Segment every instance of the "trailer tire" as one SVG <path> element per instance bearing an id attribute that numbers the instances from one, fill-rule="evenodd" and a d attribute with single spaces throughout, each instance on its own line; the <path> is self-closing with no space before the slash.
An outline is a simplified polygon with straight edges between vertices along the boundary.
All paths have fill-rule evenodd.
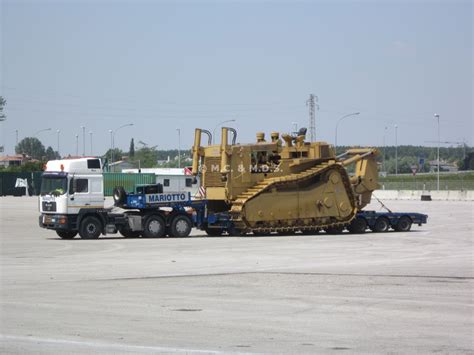
<path id="1" fill-rule="evenodd" d="M 205 231 L 208 236 L 212 236 L 214 237 L 221 236 L 223 234 L 224 230 L 221 228 L 206 228 Z"/>
<path id="2" fill-rule="evenodd" d="M 101 223 L 99 219 L 93 216 L 88 216 L 83 219 L 80 224 L 79 234 L 82 239 L 98 239 L 102 232 L 102 227 Z"/>
<path id="3" fill-rule="evenodd" d="M 349 232 L 355 234 L 364 234 L 367 228 L 367 222 L 364 218 L 358 217 L 359 218 L 355 218 L 348 227 Z"/>
<path id="4" fill-rule="evenodd" d="M 386 232 L 388 231 L 390 227 L 390 223 L 388 219 L 385 217 L 381 217 L 377 218 L 373 227 L 371 228 L 373 232 L 378 233 Z"/>
<path id="5" fill-rule="evenodd" d="M 188 237 L 191 232 L 193 225 L 193 223 L 191 219 L 186 215 L 182 214 L 178 214 L 172 218 L 169 230 L 169 233 L 171 237 L 177 237 L 181 238 L 184 237 Z"/>
<path id="6" fill-rule="evenodd" d="M 141 233 L 141 231 L 133 231 L 129 229 L 124 228 L 120 228 L 119 231 L 119 232 L 123 237 L 128 238 L 136 238 L 140 237 Z"/>
<path id="7" fill-rule="evenodd" d="M 341 234 L 343 232 L 344 228 L 344 226 L 332 226 L 334 227 L 329 227 L 324 229 L 327 234 L 335 235 L 337 234 Z"/>
<path id="8" fill-rule="evenodd" d="M 113 197 L 115 206 L 119 206 L 125 204 L 126 200 L 126 193 L 125 189 L 121 186 L 117 187 L 116 186 L 113 190 Z"/>
<path id="9" fill-rule="evenodd" d="M 402 216 L 400 218 L 395 226 L 395 230 L 397 231 L 406 232 L 410 231 L 412 223 L 411 219 L 407 216 Z"/>
<path id="10" fill-rule="evenodd" d="M 157 238 L 162 237 L 165 235 L 166 231 L 166 227 L 164 219 L 160 216 L 160 215 L 154 214 L 147 217 L 144 224 L 143 237 L 148 238 Z"/>
<path id="11" fill-rule="evenodd" d="M 72 239 L 78 234 L 76 231 L 58 230 L 57 229 L 56 234 L 62 239 Z"/>

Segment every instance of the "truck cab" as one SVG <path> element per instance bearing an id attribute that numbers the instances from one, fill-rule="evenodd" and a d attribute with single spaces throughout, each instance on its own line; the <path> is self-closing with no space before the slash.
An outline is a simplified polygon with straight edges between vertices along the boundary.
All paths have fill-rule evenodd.
<path id="1" fill-rule="evenodd" d="M 41 192 L 39 197 L 40 227 L 56 230 L 58 235 L 63 238 L 72 238 L 77 234 L 80 221 L 84 217 L 104 209 L 104 201 L 102 168 L 102 164 L 100 158 L 79 158 L 81 159 L 61 160 L 54 160 L 47 163 L 42 179 Z"/>

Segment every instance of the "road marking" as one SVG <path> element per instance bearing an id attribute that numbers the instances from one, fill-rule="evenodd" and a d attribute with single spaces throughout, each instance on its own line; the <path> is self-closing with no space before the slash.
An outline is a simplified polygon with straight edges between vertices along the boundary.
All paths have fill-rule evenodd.
<path id="1" fill-rule="evenodd" d="M 179 353 L 214 354 L 220 354 L 229 353 L 229 351 L 202 350 L 198 349 L 189 349 L 169 347 L 133 345 L 125 344 L 100 342 L 84 341 L 78 341 L 62 339 L 42 338 L 40 337 L 24 336 L 6 335 L 0 334 L 0 339 L 4 341 L 21 341 L 25 342 L 55 344 L 100 348 L 104 348 L 110 350 L 151 352 Z M 233 354 L 250 354 L 252 353 L 233 352 Z"/>

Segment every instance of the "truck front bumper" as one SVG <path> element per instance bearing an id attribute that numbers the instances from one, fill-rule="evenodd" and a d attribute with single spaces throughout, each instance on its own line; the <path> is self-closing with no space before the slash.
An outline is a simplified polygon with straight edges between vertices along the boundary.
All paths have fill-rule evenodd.
<path id="1" fill-rule="evenodd" d="M 67 215 L 47 214 L 41 214 L 39 217 L 39 226 L 42 228 L 56 230 L 71 230 L 72 225 L 71 220 Z"/>

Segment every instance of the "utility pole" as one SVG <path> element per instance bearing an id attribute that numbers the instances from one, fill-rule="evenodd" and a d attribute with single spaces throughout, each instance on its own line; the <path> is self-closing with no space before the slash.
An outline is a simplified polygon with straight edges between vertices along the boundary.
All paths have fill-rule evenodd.
<path id="1" fill-rule="evenodd" d="M 434 114 L 434 116 L 437 120 L 438 128 L 438 133 L 437 156 L 437 191 L 439 191 L 440 183 L 440 157 L 439 153 L 440 149 L 440 125 L 439 114 Z"/>
<path id="2" fill-rule="evenodd" d="M 309 108 L 309 121 L 310 141 L 312 142 L 316 140 L 316 133 L 315 112 L 317 108 L 319 111 L 318 98 L 318 97 L 313 94 L 310 94 L 309 98 L 306 102 L 306 106 L 310 107 Z"/>
<path id="3" fill-rule="evenodd" d="M 394 126 L 395 130 L 395 165 L 396 175 L 398 175 L 398 136 L 398 125 L 395 124 Z"/>
<path id="4" fill-rule="evenodd" d="M 175 129 L 177 130 L 178 134 L 178 168 L 181 168 L 181 162 L 180 145 L 180 128 Z"/>
<path id="5" fill-rule="evenodd" d="M 60 131 L 59 129 L 56 131 L 57 135 L 57 154 L 60 155 L 59 151 L 60 147 L 60 143 L 59 139 L 60 135 Z"/>
<path id="6" fill-rule="evenodd" d="M 76 143 L 76 157 L 78 157 L 78 136 L 79 138 L 78 134 L 75 135 Z"/>
<path id="7" fill-rule="evenodd" d="M 90 136 L 90 155 L 93 156 L 93 143 L 92 139 L 93 133 L 92 131 L 89 132 Z"/>
<path id="8" fill-rule="evenodd" d="M 83 150 L 82 155 L 84 158 L 85 154 L 85 126 L 81 126 L 83 139 Z"/>

